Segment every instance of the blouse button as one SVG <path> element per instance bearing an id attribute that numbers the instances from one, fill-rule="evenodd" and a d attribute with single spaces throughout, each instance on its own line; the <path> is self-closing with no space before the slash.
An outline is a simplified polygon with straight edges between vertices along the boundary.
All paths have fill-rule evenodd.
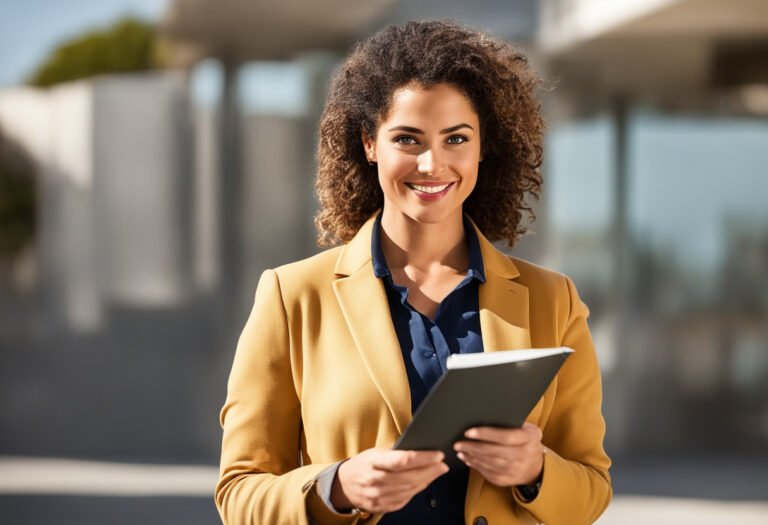
<path id="1" fill-rule="evenodd" d="M 488 525 L 488 522 L 486 518 L 482 516 L 478 516 L 480 517 L 475 518 L 473 522 L 473 525 Z"/>
<path id="2" fill-rule="evenodd" d="M 430 498 L 429 503 L 430 507 L 434 509 L 437 508 L 438 504 L 437 500 L 434 498 Z"/>

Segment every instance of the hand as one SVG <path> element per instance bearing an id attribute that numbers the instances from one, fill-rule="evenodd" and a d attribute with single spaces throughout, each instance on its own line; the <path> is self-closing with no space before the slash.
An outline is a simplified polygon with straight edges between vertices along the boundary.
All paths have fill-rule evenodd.
<path id="1" fill-rule="evenodd" d="M 522 428 L 512 429 L 489 427 L 476 427 L 468 430 L 464 435 L 472 440 L 455 442 L 454 447 L 460 460 L 468 466 L 477 470 L 490 483 L 502 487 L 533 484 L 542 473 L 545 449 L 541 442 L 542 432 L 535 424 L 525 422 Z"/>
<path id="2" fill-rule="evenodd" d="M 341 464 L 332 487 L 331 502 L 339 510 L 348 509 L 356 507 L 374 513 L 383 513 L 396 511 L 405 506 L 413 496 L 427 487 L 433 480 L 447 472 L 450 468 L 443 462 L 444 454 L 438 451 L 407 451 L 373 448 L 364 451 Z"/>

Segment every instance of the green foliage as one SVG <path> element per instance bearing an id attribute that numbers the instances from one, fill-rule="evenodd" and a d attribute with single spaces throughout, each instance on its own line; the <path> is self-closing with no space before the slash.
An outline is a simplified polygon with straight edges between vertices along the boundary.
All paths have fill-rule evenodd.
<path id="1" fill-rule="evenodd" d="M 94 76 L 100 74 L 146 70 L 155 68 L 156 33 L 154 27 L 150 24 L 134 18 L 125 18 L 104 31 L 94 31 L 65 42 L 53 51 L 48 58 L 29 79 L 30 84 L 41 87 L 51 86 L 55 84 Z"/>
<path id="2" fill-rule="evenodd" d="M 35 199 L 34 164 L 28 155 L 18 146 L 8 141 L 0 132 L 0 257 L 7 255 L 12 256 L 31 242 L 35 228 Z"/>

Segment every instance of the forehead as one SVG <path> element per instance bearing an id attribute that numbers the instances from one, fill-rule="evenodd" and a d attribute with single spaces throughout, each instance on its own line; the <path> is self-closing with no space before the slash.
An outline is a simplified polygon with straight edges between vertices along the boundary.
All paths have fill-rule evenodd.
<path id="1" fill-rule="evenodd" d="M 474 125 L 478 123 L 478 116 L 469 98 L 455 87 L 448 84 L 439 84 L 434 86 L 426 87 L 415 85 L 404 86 L 394 91 L 391 104 L 388 113 L 381 123 L 393 123 L 415 125 L 425 126 L 431 124 L 438 126 L 450 126 L 462 121 Z"/>

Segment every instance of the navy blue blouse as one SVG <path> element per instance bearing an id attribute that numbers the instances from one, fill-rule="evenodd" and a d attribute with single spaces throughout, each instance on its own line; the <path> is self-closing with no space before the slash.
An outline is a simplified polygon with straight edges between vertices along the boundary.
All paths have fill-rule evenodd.
<path id="1" fill-rule="evenodd" d="M 394 283 L 381 247 L 381 213 L 374 226 L 371 244 L 374 274 L 384 281 L 392 319 L 401 349 L 410 387 L 412 412 L 415 412 L 431 388 L 445 371 L 448 356 L 453 353 L 483 352 L 479 315 L 478 286 L 486 281 L 479 241 L 471 222 L 464 216 L 464 227 L 469 255 L 469 266 L 467 275 L 440 304 L 433 320 L 414 309 L 408 302 L 408 289 Z M 399 511 L 386 514 L 379 523 L 383 524 L 408 523 L 431 524 L 464 524 L 464 502 L 468 479 L 468 468 L 463 465 L 450 471 L 437 479 Z"/>

